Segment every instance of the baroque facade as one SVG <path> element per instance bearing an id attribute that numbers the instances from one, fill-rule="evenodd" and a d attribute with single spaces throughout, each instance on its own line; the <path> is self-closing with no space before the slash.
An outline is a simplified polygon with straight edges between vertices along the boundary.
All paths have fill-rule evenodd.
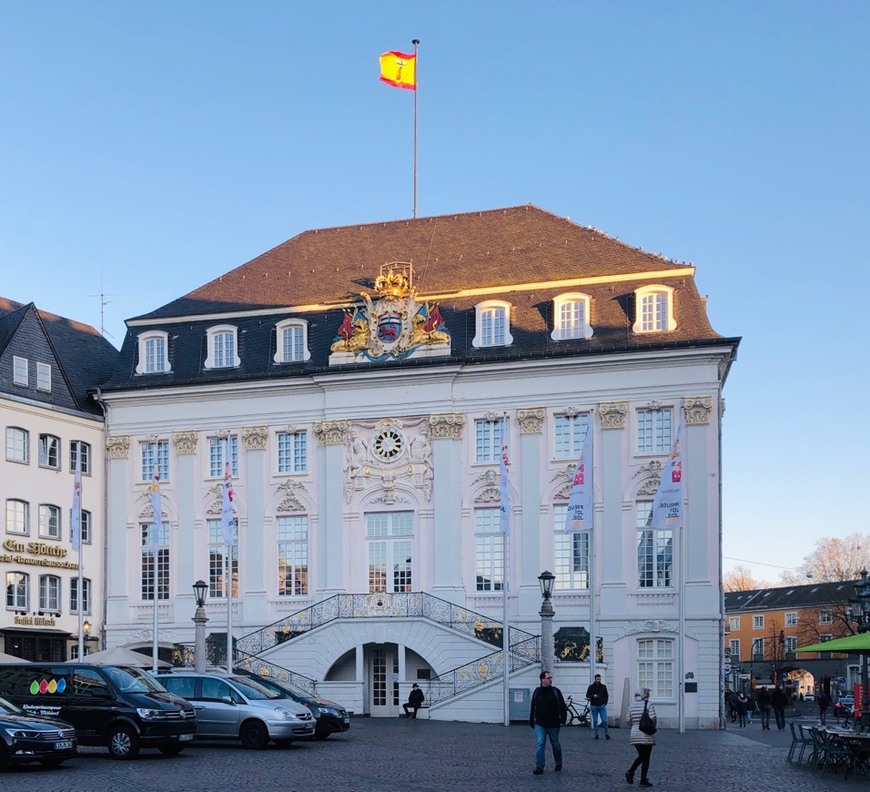
<path id="1" fill-rule="evenodd" d="M 131 319 L 115 373 L 100 391 L 107 415 L 108 569 L 106 627 L 109 645 L 150 642 L 156 600 L 160 643 L 183 657 L 193 642 L 193 581 L 207 581 L 210 646 L 226 645 L 228 586 L 232 585 L 233 663 L 260 673 L 290 675 L 359 713 L 394 717 L 414 680 L 426 691 L 430 718 L 502 721 L 504 710 L 503 608 L 510 626 L 509 685 L 520 690 L 536 686 L 540 651 L 555 653 L 557 682 L 566 694 L 583 695 L 594 663 L 610 687 L 616 716 L 627 692 L 642 683 L 650 686 L 663 724 L 717 728 L 721 687 L 720 440 L 724 384 L 739 343 L 712 330 L 694 281 L 695 267 L 650 254 L 529 205 L 486 212 L 308 231 L 152 313 Z M 651 530 L 647 524 L 653 498 L 679 423 L 683 422 L 684 530 Z M 592 431 L 595 515 L 592 535 L 563 532 L 572 478 L 586 431 Z M 555 646 L 541 648 L 539 574 L 554 572 Z M 227 462 L 232 476 L 235 541 L 230 549 L 221 534 L 222 484 Z M 504 448 L 509 458 L 509 534 L 502 533 L 499 463 Z M 155 528 L 148 492 L 155 464 L 160 472 L 161 519 Z"/>

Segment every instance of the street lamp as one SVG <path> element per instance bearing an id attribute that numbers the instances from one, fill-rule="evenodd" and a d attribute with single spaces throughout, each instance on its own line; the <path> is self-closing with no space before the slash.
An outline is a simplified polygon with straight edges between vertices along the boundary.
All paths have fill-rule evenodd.
<path id="1" fill-rule="evenodd" d="M 541 671 L 552 673 L 553 657 L 554 651 L 553 628 L 554 609 L 551 600 L 555 577 L 550 571 L 544 571 L 538 577 L 543 599 L 540 612 L 541 622 Z"/>
<path id="2" fill-rule="evenodd" d="M 778 636 L 778 649 L 776 653 L 776 659 L 777 661 L 775 669 L 775 685 L 779 687 L 782 683 L 781 675 L 785 657 L 785 637 L 784 630 L 780 629 Z"/>
<path id="3" fill-rule="evenodd" d="M 209 619 L 206 615 L 204 608 L 208 584 L 201 580 L 199 580 L 192 586 L 197 607 L 193 620 L 195 627 L 195 654 L 194 663 L 196 673 L 205 673 L 206 646 L 205 633 L 205 626 Z"/>
<path id="4" fill-rule="evenodd" d="M 859 624 L 859 633 L 870 633 L 870 580 L 868 580 L 868 573 L 866 569 L 862 569 L 860 579 L 853 583 L 857 599 L 851 601 L 853 606 L 850 611 L 849 618 Z M 868 696 L 868 685 L 870 674 L 868 670 L 868 655 L 865 651 L 862 655 L 861 685 L 862 689 L 861 701 L 862 705 L 862 724 L 866 729 L 870 724 L 870 696 Z"/>

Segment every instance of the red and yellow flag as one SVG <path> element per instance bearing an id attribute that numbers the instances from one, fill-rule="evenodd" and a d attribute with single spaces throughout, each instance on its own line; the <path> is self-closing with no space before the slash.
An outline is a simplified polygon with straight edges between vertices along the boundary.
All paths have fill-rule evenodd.
<path id="1" fill-rule="evenodd" d="M 396 51 L 390 51 L 382 54 L 379 59 L 381 70 L 380 80 L 395 87 L 411 90 L 416 90 L 416 55 L 403 53 Z"/>

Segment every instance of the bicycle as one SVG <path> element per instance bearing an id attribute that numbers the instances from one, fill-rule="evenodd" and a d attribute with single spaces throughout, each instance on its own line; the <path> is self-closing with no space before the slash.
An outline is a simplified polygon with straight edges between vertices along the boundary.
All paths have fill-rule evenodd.
<path id="1" fill-rule="evenodd" d="M 591 723 L 588 716 L 591 711 L 587 700 L 581 713 L 573 703 L 573 698 L 570 694 L 566 700 L 568 715 L 566 726 L 570 726 L 577 725 L 581 727 L 590 727 Z"/>

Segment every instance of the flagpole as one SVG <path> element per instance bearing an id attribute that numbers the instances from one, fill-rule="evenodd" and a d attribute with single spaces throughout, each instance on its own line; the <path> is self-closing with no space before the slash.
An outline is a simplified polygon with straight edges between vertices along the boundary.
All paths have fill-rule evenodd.
<path id="1" fill-rule="evenodd" d="M 78 571 L 77 579 L 78 630 L 78 661 L 82 660 L 84 656 L 84 630 L 83 603 L 83 564 L 81 526 L 82 508 L 81 502 L 82 494 L 81 465 L 82 443 L 79 442 L 76 453 L 76 465 L 74 487 L 74 532 L 73 543 L 77 545 Z"/>
<path id="2" fill-rule="evenodd" d="M 418 145 L 417 122 L 418 116 L 417 112 L 418 104 L 419 80 L 419 69 L 418 48 L 421 40 L 414 38 L 412 42 L 414 46 L 414 66 L 415 70 L 414 101 L 414 152 L 413 175 L 413 218 L 416 219 L 418 215 L 417 202 L 417 175 Z"/>
<path id="3" fill-rule="evenodd" d="M 232 572 L 233 560 L 232 554 L 233 548 L 233 521 L 231 486 L 232 470 L 230 452 L 229 436 L 225 439 L 224 450 L 225 472 L 222 505 L 222 517 L 224 537 L 227 542 L 226 564 L 227 568 L 227 640 L 227 671 L 231 673 L 233 668 L 232 622 L 233 582 Z"/>
<path id="4" fill-rule="evenodd" d="M 152 650 L 152 671 L 155 675 L 158 670 L 158 602 L 159 598 L 158 581 L 159 533 L 162 529 L 162 512 L 159 489 L 159 464 L 155 462 L 153 472 L 151 492 L 152 508 L 153 514 L 152 518 L 151 547 L 153 574 L 153 599 Z M 154 454 L 158 454 L 156 443 Z"/>

